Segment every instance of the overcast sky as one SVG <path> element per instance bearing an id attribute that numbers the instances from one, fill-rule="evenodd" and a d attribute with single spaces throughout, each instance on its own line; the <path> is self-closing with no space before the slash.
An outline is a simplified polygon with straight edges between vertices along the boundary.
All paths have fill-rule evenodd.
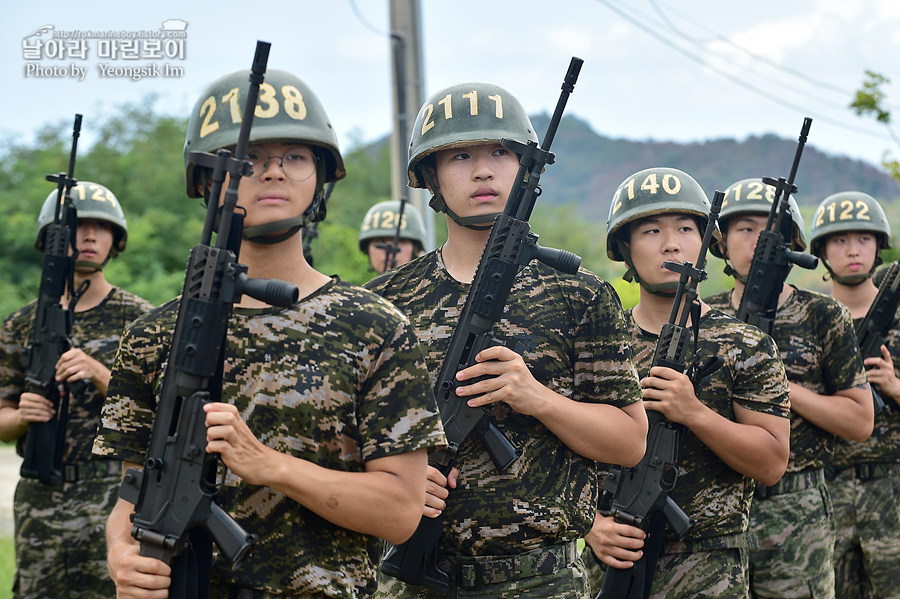
<path id="1" fill-rule="evenodd" d="M 796 140 L 804 115 L 814 118 L 808 144 L 824 151 L 878 163 L 884 151 L 900 152 L 885 127 L 855 116 L 847 107 L 867 68 L 893 79 L 885 90 L 900 131 L 900 3 L 896 0 L 762 0 L 725 2 L 690 0 L 421 0 L 426 94 L 462 81 L 491 81 L 515 94 L 530 113 L 553 110 L 570 56 L 577 55 L 586 61 L 566 112 L 587 119 L 598 133 L 617 138 L 682 142 L 773 133 Z M 289 70 L 303 79 L 321 98 L 345 148 L 354 140 L 372 141 L 391 130 L 391 90 L 387 0 L 312 0 L 245 2 L 157 0 L 153 2 L 33 0 L 6 4 L 0 26 L 1 136 L 27 142 L 40 126 L 57 122 L 70 129 L 75 112 L 84 114 L 83 143 L 90 143 L 90 124 L 106 120 L 122 104 L 158 94 L 157 111 L 185 117 L 204 87 L 216 77 L 250 66 L 256 39 L 272 42 L 269 67 Z M 134 60 L 100 58 L 100 39 L 87 40 L 87 57 L 26 59 L 26 47 L 50 39 L 52 31 L 155 31 L 172 18 L 186 21 L 185 56 Z M 184 69 L 180 77 L 150 76 L 139 81 L 101 76 L 100 63 L 113 67 L 167 65 Z M 71 76 L 72 64 L 86 71 L 83 79 Z M 54 29 L 34 33 L 47 24 Z M 35 65 L 47 70 L 39 77 Z"/>

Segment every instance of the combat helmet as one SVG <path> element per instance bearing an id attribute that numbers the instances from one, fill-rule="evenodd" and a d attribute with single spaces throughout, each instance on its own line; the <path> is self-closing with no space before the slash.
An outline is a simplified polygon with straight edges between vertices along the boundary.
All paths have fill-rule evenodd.
<path id="1" fill-rule="evenodd" d="M 70 189 L 70 195 L 76 209 L 78 219 L 93 219 L 106 222 L 111 225 L 113 234 L 113 243 L 107 261 L 125 250 L 127 242 L 127 224 L 124 213 L 116 196 L 107 188 L 100 184 L 87 181 L 80 181 Z M 43 242 L 44 232 L 49 225 L 53 223 L 58 199 L 58 189 L 54 189 L 45 199 L 37 220 L 37 230 L 35 242 L 36 249 L 43 251 Z M 104 265 L 93 265 L 99 269 Z"/>
<path id="2" fill-rule="evenodd" d="M 718 221 L 721 230 L 727 233 L 728 223 L 732 217 L 740 215 L 766 215 L 770 213 L 776 192 L 775 186 L 767 184 L 760 178 L 746 178 L 738 181 L 730 185 L 725 191 L 725 195 Z M 796 200 L 791 196 L 788 201 L 791 220 L 791 228 L 792 250 L 803 252 L 806 248 L 805 225 Z M 719 258 L 726 259 L 724 244 L 720 241 L 709 246 L 711 253 Z M 734 275 L 733 269 L 725 269 Z"/>
<path id="3" fill-rule="evenodd" d="M 408 168 L 409 186 L 415 188 L 430 188 L 434 195 L 429 204 L 436 212 L 446 212 L 457 224 L 477 229 L 488 229 L 497 214 L 492 214 L 461 218 L 448 208 L 441 194 L 436 181 L 426 167 L 433 164 L 432 155 L 438 151 L 459 147 L 496 143 L 506 137 L 524 144 L 530 141 L 538 142 L 538 137 L 528 116 L 521 104 L 510 92 L 496 85 L 486 83 L 473 82 L 454 85 L 434 93 L 423 105 L 413 126 L 408 155 Z"/>
<path id="4" fill-rule="evenodd" d="M 249 144 L 273 141 L 297 142 L 312 146 L 317 160 L 317 186 L 314 200 L 304 217 L 302 225 L 324 219 L 324 184 L 342 179 L 346 174 L 335 131 L 319 99 L 301 79 L 285 71 L 268 69 L 260 89 L 249 140 Z M 187 193 L 189 197 L 202 197 L 202 183 L 198 176 L 201 167 L 191 162 L 190 152 L 212 153 L 221 148 L 235 148 L 239 136 L 244 99 L 249 91 L 249 70 L 242 70 L 222 77 L 213 82 L 203 91 L 191 112 L 184 148 Z M 244 237 L 262 241 L 261 235 L 265 235 L 269 229 L 284 229 L 284 222 L 244 230 Z"/>
<path id="5" fill-rule="evenodd" d="M 634 221 L 657 214 L 688 214 L 697 217 L 702 231 L 709 219 L 711 203 L 699 183 L 688 174 L 678 169 L 667 167 L 653 167 L 636 172 L 625 179 L 618 187 L 611 201 L 607 224 L 607 256 L 614 261 L 626 262 L 628 269 L 623 277 L 628 281 L 636 280 L 650 292 L 671 292 L 671 284 L 653 286 L 641 281 L 633 267 L 629 251 L 626 245 L 626 225 Z M 713 235 L 718 238 L 719 234 L 717 229 Z"/>
<path id="6" fill-rule="evenodd" d="M 875 269 L 883 262 L 877 253 L 871 270 L 865 274 L 841 277 L 834 273 L 824 256 L 825 241 L 831 234 L 860 231 L 872 232 L 878 240 L 878 250 L 892 247 L 890 224 L 880 204 L 870 195 L 857 191 L 846 191 L 833 194 L 822 200 L 815 212 L 811 228 L 810 245 L 810 253 L 820 258 L 831 275 L 837 282 L 847 285 L 859 284 L 874 274 Z"/>
<path id="7" fill-rule="evenodd" d="M 397 232 L 397 223 L 400 207 L 400 201 L 393 200 L 376 203 L 367 211 L 360 230 L 358 240 L 360 250 L 366 254 L 369 240 L 377 238 L 393 238 Z M 406 202 L 400 227 L 399 235 L 401 239 L 410 239 L 416 247 L 416 253 L 421 253 L 425 245 L 425 226 L 421 215 L 416 207 L 410 203 Z"/>

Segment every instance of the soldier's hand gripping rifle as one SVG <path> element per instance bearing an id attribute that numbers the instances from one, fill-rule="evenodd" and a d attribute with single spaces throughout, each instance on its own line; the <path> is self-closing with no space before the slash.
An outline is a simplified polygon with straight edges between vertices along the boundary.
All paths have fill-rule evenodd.
<path id="1" fill-rule="evenodd" d="M 401 197 L 394 238 L 392 241 L 386 242 L 375 243 L 375 247 L 385 251 L 385 258 L 383 272 L 397 268 L 397 260 L 396 256 L 400 251 L 400 235 L 403 222 L 403 218 L 406 204 L 408 201 L 406 197 Z"/>
<path id="2" fill-rule="evenodd" d="M 243 530 L 214 500 L 218 488 L 217 475 L 220 457 L 207 452 L 204 404 L 220 400 L 228 320 L 233 306 L 245 294 L 273 305 L 289 306 L 297 300 L 298 288 L 283 281 L 247 278 L 247 266 L 237 263 L 244 217 L 237 207 L 239 179 L 250 172 L 250 165 L 244 160 L 259 89 L 264 77 L 270 44 L 258 41 L 250 77 L 250 85 L 234 157 L 225 149 L 214 155 L 192 151 L 190 161 L 212 170 L 212 185 L 207 198 L 207 214 L 201 242 L 191 250 L 170 352 L 144 469 L 127 470 L 119 495 L 135 505 L 132 534 L 140 543 L 140 555 L 154 557 L 169 564 L 186 549 L 193 529 L 208 533 L 226 559 L 234 565 L 251 549 L 255 538 Z M 226 172 L 231 176 L 222 207 L 218 205 Z M 212 232 L 216 229 L 217 212 L 221 215 L 215 245 L 211 245 Z M 208 587 L 208 581 L 198 581 L 199 588 Z"/>
<path id="3" fill-rule="evenodd" d="M 475 356 L 485 348 L 499 344 L 490 333 L 492 326 L 500 319 L 519 267 L 537 259 L 565 273 L 576 273 L 582 258 L 570 252 L 538 246 L 536 234 L 531 233 L 528 221 L 540 191 L 538 184 L 544 166 L 554 162 L 555 156 L 549 151 L 569 95 L 573 89 L 583 61 L 573 56 L 562 86 L 562 92 L 541 147 L 532 141 L 527 144 L 508 139 L 501 140 L 501 144 L 521 156 L 519 169 L 503 212 L 495 220 L 443 363 L 434 385 L 434 391 L 448 443 L 447 448 L 430 454 L 428 463 L 447 476 L 462 443 L 473 433 L 479 436 L 498 471 L 503 472 L 520 456 L 520 450 L 514 447 L 482 408 L 467 406 L 467 398 L 456 395 L 456 373 L 475 364 Z M 391 546 L 381 565 L 382 572 L 413 585 L 423 585 L 442 594 L 449 588 L 449 576 L 437 566 L 437 555 L 442 529 L 442 516 L 431 518 L 423 516 L 413 536 L 403 545 Z"/>
<path id="4" fill-rule="evenodd" d="M 637 527 L 649 532 L 642 556 L 630 569 L 607 567 L 602 588 L 595 599 L 640 599 L 649 596 L 657 561 L 661 551 L 667 522 L 679 538 L 683 537 L 693 525 L 692 521 L 672 499 L 669 494 L 676 486 L 684 426 L 668 421 L 660 411 L 647 411 L 649 425 L 646 452 L 638 464 L 631 468 L 613 467 L 604 484 L 604 497 L 609 500 L 609 506 L 601 506 L 601 511 L 622 523 Z M 651 366 L 664 366 L 688 375 L 696 388 L 702 379 L 721 367 L 724 359 L 719 356 L 710 356 L 701 363 L 696 355 L 689 368 L 686 362 L 691 340 L 696 352 L 700 307 L 697 288 L 699 283 L 708 277 L 704 265 L 725 193 L 716 190 L 695 268 L 689 261 L 682 264 L 667 261 L 663 265 L 668 269 L 680 273 L 669 321 L 662 327 Z M 686 325 L 690 316 L 693 331 Z"/>
<path id="5" fill-rule="evenodd" d="M 44 254 L 40 285 L 30 345 L 22 353 L 22 363 L 25 370 L 26 391 L 39 394 L 52 402 L 55 414 L 48 422 L 31 422 L 24 437 L 19 439 L 24 445 L 20 475 L 27 478 L 37 478 L 41 483 L 55 486 L 63 483 L 62 459 L 65 448 L 69 393 L 78 393 L 85 383 L 68 384 L 66 392 L 61 392 L 55 377 L 56 366 L 61 355 L 72 347 L 71 336 L 76 302 L 90 283 L 86 280 L 78 289 L 74 289 L 74 266 L 77 255 L 77 212 L 69 190 L 77 184 L 74 174 L 78 138 L 80 134 L 82 114 L 75 114 L 73 137 L 67 173 L 46 176 L 47 181 L 57 182 L 57 201 L 52 222 L 44 229 L 42 242 Z M 61 306 L 61 299 L 68 291 L 69 301 L 66 309 Z"/>
<path id="6" fill-rule="evenodd" d="M 788 179 L 763 178 L 764 183 L 775 186 L 775 195 L 765 229 L 760 232 L 737 314 L 738 319 L 756 326 L 768 334 L 772 334 L 779 296 L 793 263 L 805 269 L 815 269 L 819 260 L 813 255 L 792 250 L 792 220 L 790 215 L 789 197 L 797 191 L 794 181 L 811 124 L 812 118 L 805 117 L 798 144 Z"/>
<path id="7" fill-rule="evenodd" d="M 891 329 L 897 325 L 896 313 L 900 302 L 900 262 L 894 262 L 887 269 L 878 290 L 877 294 L 866 315 L 856 326 L 856 330 L 860 352 L 862 358 L 881 357 L 881 346 L 887 344 L 887 337 Z M 873 384 L 872 389 L 876 415 L 883 411 L 887 405 L 877 388 Z M 888 397 L 887 400 L 897 409 L 897 402 Z"/>

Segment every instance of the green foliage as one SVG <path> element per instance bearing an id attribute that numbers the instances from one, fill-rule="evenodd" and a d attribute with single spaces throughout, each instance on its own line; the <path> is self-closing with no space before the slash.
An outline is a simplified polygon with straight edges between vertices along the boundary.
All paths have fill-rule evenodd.
<path id="1" fill-rule="evenodd" d="M 187 120 L 157 115 L 153 96 L 138 104 L 125 104 L 103 122 L 85 114 L 83 132 L 97 132 L 92 146 L 80 142 L 75 178 L 103 183 L 117 195 L 127 216 L 129 231 L 128 248 L 106 268 L 107 279 L 158 304 L 180 293 L 190 248 L 199 242 L 205 211 L 201 200 L 185 197 L 183 147 Z M 687 145 L 613 140 L 597 134 L 578 118 L 565 116 L 554 149 L 558 158 L 540 180 L 546 193 L 536 207 L 531 224 L 545 246 L 569 249 L 583 257 L 583 265 L 614 284 L 626 308 L 637 302 L 637 286 L 622 281 L 623 265 L 609 261 L 605 253 L 605 220 L 612 192 L 625 176 L 651 164 L 674 163 L 699 179 L 722 187 L 752 171 L 772 175 L 783 174 L 796 143 L 769 135 L 740 142 L 723 140 Z M 0 318 L 31 300 L 37 293 L 42 257 L 33 247 L 37 213 L 53 187 L 43 176 L 66 169 L 71 141 L 71 121 L 44 125 L 31 146 L 0 140 L 0 262 L 4 293 L 0 294 Z M 364 283 L 374 274 L 356 242 L 364 213 L 373 204 L 390 198 L 390 151 L 386 140 L 365 146 L 358 140 L 343 152 L 348 176 L 337 184 L 328 203 L 328 215 L 311 247 L 316 269 L 356 284 Z M 832 157 L 809 150 L 804 155 L 803 172 L 821 188 L 821 192 L 802 193 L 801 202 L 808 223 L 812 208 L 824 195 L 840 189 L 859 189 L 883 200 L 890 222 L 900 222 L 900 206 L 894 207 L 896 184 L 871 166 L 841 157 Z M 704 296 L 731 287 L 731 280 L 721 272 L 721 262 L 711 258 L 709 280 L 701 286 Z M 794 272 L 789 279 L 819 290 L 825 286 L 820 273 Z M 438 246 L 446 239 L 446 219 L 427 210 L 423 217 L 433 219 Z M 539 131 L 547 115 L 533 117 Z M 798 184 L 806 191 L 802 177 Z"/>
<path id="2" fill-rule="evenodd" d="M 359 249 L 357 238 L 358 230 L 336 222 L 330 222 L 330 219 L 320 224 L 319 230 L 320 234 L 313 242 L 311 247 L 314 267 L 319 271 L 329 275 L 337 274 L 344 280 L 359 285 L 363 284 L 374 276 L 374 271 L 370 269 L 368 259 Z"/>
<path id="3" fill-rule="evenodd" d="M 556 163 L 548 168 L 540 181 L 547 192 L 542 202 L 557 204 L 577 204 L 582 217 L 591 221 L 605 221 L 613 194 L 620 183 L 633 173 L 654 166 L 671 166 L 687 172 L 697 180 L 711 199 L 716 189 L 724 189 L 735 181 L 754 176 L 786 176 L 796 149 L 795 131 L 783 132 L 784 138 L 771 134 L 750 137 L 745 140 L 718 139 L 686 144 L 648 141 L 643 142 L 608 138 L 593 131 L 586 122 L 575 116 L 568 115 L 563 118 L 552 148 L 556 156 Z M 813 135 L 805 150 L 796 182 L 800 190 L 796 198 L 800 204 L 814 206 L 827 196 L 839 191 L 855 190 L 867 193 L 883 202 L 892 202 L 900 198 L 900 182 L 873 165 L 843 156 L 832 156 L 818 150 Z M 532 120 L 538 131 L 544 131 L 550 115 L 535 115 Z"/>
<path id="4" fill-rule="evenodd" d="M 14 542 L 12 536 L 0 538 L 0 599 L 10 599 L 12 595 L 11 592 L 15 567 Z"/>
<path id="5" fill-rule="evenodd" d="M 869 70 L 865 70 L 866 77 L 862 83 L 860 89 L 856 91 L 853 101 L 849 105 L 858 116 L 873 116 L 875 120 L 885 125 L 896 143 L 900 146 L 900 140 L 890 126 L 892 119 L 890 111 L 885 108 L 886 95 L 881 87 L 890 83 L 890 79 L 882 75 Z M 882 165 L 896 181 L 900 182 L 900 161 L 891 158 L 891 153 L 886 150 L 882 158 Z"/>
<path id="6" fill-rule="evenodd" d="M 880 86 L 890 83 L 889 79 L 877 73 L 865 69 L 866 79 L 863 81 L 861 89 L 857 90 L 854 99 L 849 106 L 860 116 L 874 114 L 877 121 L 887 124 L 891 122 L 890 112 L 882 107 L 885 99 L 885 95 Z"/>

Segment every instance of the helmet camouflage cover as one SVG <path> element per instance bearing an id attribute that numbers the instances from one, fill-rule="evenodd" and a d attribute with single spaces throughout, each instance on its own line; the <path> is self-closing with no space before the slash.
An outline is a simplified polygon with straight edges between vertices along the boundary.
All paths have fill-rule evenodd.
<path id="1" fill-rule="evenodd" d="M 358 241 L 360 250 L 365 254 L 370 239 L 387 237 L 393 238 L 397 231 L 400 202 L 394 200 L 376 203 L 367 212 L 360 230 Z M 400 224 L 400 238 L 410 240 L 417 244 L 420 252 L 424 247 L 425 243 L 425 226 L 421 215 L 416 207 L 407 201 Z"/>
<path id="2" fill-rule="evenodd" d="M 727 232 L 727 223 L 731 217 L 741 215 L 768 215 L 771 211 L 776 192 L 775 186 L 767 184 L 760 178 L 747 178 L 731 184 L 725 191 L 725 195 L 719 217 L 719 226 L 722 231 Z M 805 226 L 796 200 L 791 196 L 789 200 L 789 211 L 792 221 L 792 249 L 796 251 L 804 251 L 806 247 Z M 710 250 L 714 255 L 720 258 L 725 258 L 721 241 L 711 245 Z"/>
<path id="3" fill-rule="evenodd" d="M 260 88 L 250 135 L 250 143 L 273 141 L 297 142 L 314 146 L 319 162 L 317 187 L 320 194 L 326 183 L 339 180 L 346 175 L 335 131 L 318 98 L 301 79 L 285 71 L 268 69 Z M 211 83 L 200 96 L 191 113 L 184 148 L 187 193 L 189 197 L 202 197 L 196 188 L 195 165 L 190 161 L 189 152 L 214 152 L 222 148 L 234 148 L 237 144 L 243 112 L 243 100 L 247 95 L 250 86 L 248 69 L 224 76 Z"/>
<path id="4" fill-rule="evenodd" d="M 499 142 L 504 137 L 524 143 L 539 140 L 526 111 L 511 93 L 497 85 L 473 82 L 454 85 L 436 92 L 425 102 L 418 114 L 412 130 L 408 156 L 409 187 L 425 189 L 426 185 L 422 161 L 436 152 L 446 149 Z"/>
<path id="5" fill-rule="evenodd" d="M 616 261 L 626 261 L 623 240 L 624 226 L 633 221 L 656 214 L 690 214 L 699 217 L 704 224 L 709 217 L 711 206 L 710 202 L 699 183 L 688 174 L 680 170 L 667 167 L 654 167 L 639 171 L 626 178 L 618 187 L 611 201 L 607 224 L 607 254 L 610 259 Z"/>
<path id="6" fill-rule="evenodd" d="M 125 216 L 117 198 L 109 189 L 100 184 L 87 181 L 80 181 L 70 189 L 70 194 L 77 212 L 77 219 L 93 219 L 110 223 L 114 236 L 113 246 L 110 253 L 110 257 L 114 257 L 126 248 L 127 240 L 127 225 Z M 58 189 L 54 189 L 47 197 L 44 202 L 37 221 L 37 230 L 35 246 L 38 250 L 43 250 L 43 232 L 54 220 L 58 195 Z"/>
<path id="7" fill-rule="evenodd" d="M 870 195 L 857 191 L 846 191 L 833 194 L 827 197 L 820 203 L 815 212 L 811 229 L 810 244 L 811 253 L 821 258 L 826 238 L 830 235 L 841 232 L 864 231 L 875 233 L 879 239 L 879 249 L 892 247 L 890 224 L 880 204 Z"/>

